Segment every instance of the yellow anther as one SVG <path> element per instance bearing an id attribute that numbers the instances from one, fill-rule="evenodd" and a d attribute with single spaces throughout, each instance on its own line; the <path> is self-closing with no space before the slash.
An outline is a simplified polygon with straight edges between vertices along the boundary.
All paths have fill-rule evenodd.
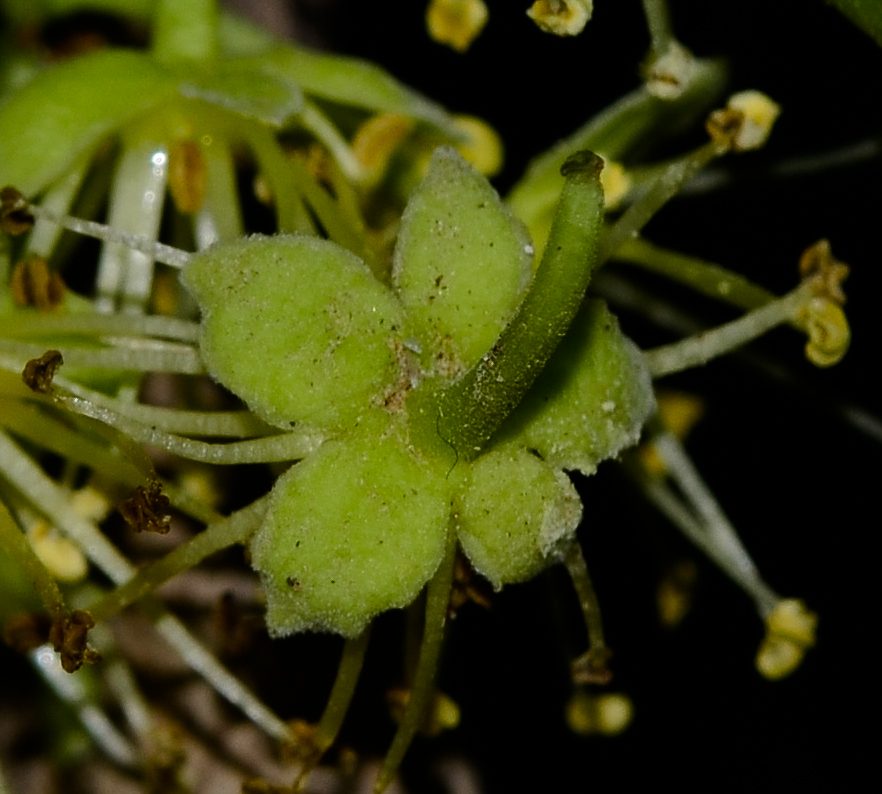
<path id="1" fill-rule="evenodd" d="M 207 167 L 202 148 L 192 140 L 187 139 L 174 142 L 169 150 L 169 190 L 176 207 L 180 213 L 195 214 L 200 210 L 204 202 L 207 180 Z"/>
<path id="2" fill-rule="evenodd" d="M 414 129 L 414 122 L 406 116 L 389 113 L 372 116 L 358 128 L 352 141 L 352 152 L 365 171 L 368 184 L 377 184 L 383 177 L 394 154 Z"/>
<path id="3" fill-rule="evenodd" d="M 633 717 L 633 704 L 627 696 L 617 693 L 596 694 L 585 690 L 579 690 L 571 698 L 566 707 L 566 721 L 571 730 L 580 735 L 618 735 L 627 728 Z"/>
<path id="4" fill-rule="evenodd" d="M 62 536 L 45 522 L 38 522 L 28 533 L 28 538 L 36 554 L 50 572 L 58 579 L 65 582 L 76 582 L 81 580 L 88 574 L 88 564 L 84 555 L 74 543 Z"/>
<path id="5" fill-rule="evenodd" d="M 488 10 L 483 0 L 432 0 L 427 10 L 426 23 L 429 34 L 435 41 L 449 46 L 459 52 L 465 52 L 481 31 L 488 20 Z"/>
<path id="6" fill-rule="evenodd" d="M 601 183 L 603 187 L 605 206 L 607 210 L 614 209 L 626 195 L 631 185 L 631 177 L 620 163 L 604 158 L 605 164 L 601 174 Z"/>
<path id="7" fill-rule="evenodd" d="M 806 357 L 816 366 L 827 367 L 838 363 L 846 353 L 850 343 L 850 328 L 844 312 L 838 304 L 823 297 L 814 297 L 803 310 L 801 320 L 809 339 L 805 348 Z"/>
<path id="8" fill-rule="evenodd" d="M 657 606 L 661 624 L 667 628 L 672 628 L 680 623 L 692 607 L 692 596 L 698 573 L 696 563 L 691 560 L 684 560 L 677 563 L 668 570 L 659 585 L 657 592 Z"/>
<path id="9" fill-rule="evenodd" d="M 756 665 L 759 672 L 768 679 L 776 680 L 791 674 L 801 662 L 806 651 L 814 645 L 817 622 L 817 616 L 806 608 L 802 601 L 797 599 L 784 599 L 779 602 L 766 621 L 767 632 L 756 659 Z"/>
<path id="10" fill-rule="evenodd" d="M 463 133 L 464 140 L 457 144 L 457 148 L 464 158 L 482 174 L 489 177 L 494 176 L 501 169 L 504 157 L 503 143 L 498 134 L 484 121 L 476 117 L 461 115 L 454 118 L 454 126 Z"/>
<path id="11" fill-rule="evenodd" d="M 806 355 L 811 362 L 820 367 L 830 366 L 841 360 L 850 345 L 850 329 L 844 312 L 841 307 L 845 302 L 845 295 L 841 286 L 849 271 L 848 266 L 834 258 L 828 240 L 820 240 L 805 251 L 800 259 L 799 268 L 804 281 L 810 285 L 813 295 L 802 311 L 800 320 L 809 338 L 806 348 Z"/>
<path id="12" fill-rule="evenodd" d="M 593 0 L 536 0 L 527 13 L 543 31 L 561 36 L 573 36 L 579 34 L 584 28 L 593 13 Z"/>
<path id="13" fill-rule="evenodd" d="M 734 110 L 743 114 L 743 121 L 734 139 L 734 149 L 739 152 L 759 148 L 764 145 L 770 134 L 772 127 L 780 113 L 780 106 L 763 93 L 755 90 L 749 90 L 733 94 L 730 98 L 727 105 L 728 109 Z"/>

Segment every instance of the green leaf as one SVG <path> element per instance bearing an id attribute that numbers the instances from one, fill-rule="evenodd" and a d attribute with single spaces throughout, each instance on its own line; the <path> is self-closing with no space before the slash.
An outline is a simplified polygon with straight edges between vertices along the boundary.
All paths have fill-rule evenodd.
<path id="1" fill-rule="evenodd" d="M 504 205 L 486 179 L 473 170 L 453 148 L 441 147 L 433 153 L 426 176 L 412 196 L 404 212 L 394 256 L 393 282 L 410 316 L 422 347 L 422 358 L 425 370 L 448 376 L 456 375 L 474 365 L 493 343 L 514 312 L 528 284 L 531 273 L 532 250 L 525 228 Z"/>
<path id="2" fill-rule="evenodd" d="M 301 422 L 332 431 L 355 425 L 372 406 L 382 405 L 407 374 L 406 352 L 402 343 L 403 309 L 390 290 L 376 280 L 361 259 L 333 243 L 309 236 L 252 237 L 216 247 L 194 257 L 183 273 L 184 282 L 195 295 L 203 311 L 201 351 L 211 375 L 245 401 L 251 409 L 268 422 L 284 427 Z"/>
<path id="3" fill-rule="evenodd" d="M 516 445 L 535 450 L 554 467 L 592 474 L 600 461 L 613 457 L 637 442 L 644 424 L 655 407 L 654 392 L 642 355 L 635 345 L 622 334 L 617 321 L 601 300 L 588 300 L 561 344 L 536 382 L 515 411 L 508 418 L 493 441 L 493 445 Z"/>
<path id="4" fill-rule="evenodd" d="M 122 50 L 106 50 L 72 60 L 39 74 L 21 90 L 10 96 L 0 108 L 0 185 L 14 185 L 26 195 L 33 197 L 71 166 L 79 155 L 96 145 L 104 136 L 154 105 L 174 91 L 175 78 L 146 55 Z"/>
<path id="5" fill-rule="evenodd" d="M 327 441 L 318 451 L 277 480 L 267 518 L 253 539 L 251 548 L 254 567 L 260 572 L 267 597 L 267 620 L 270 631 L 275 637 L 308 630 L 335 632 L 355 638 L 375 614 L 411 603 L 439 565 L 443 555 L 450 507 L 444 475 L 410 453 L 397 434 L 382 435 L 384 421 L 388 429 L 388 416 L 381 415 L 367 429 L 347 439 Z"/>

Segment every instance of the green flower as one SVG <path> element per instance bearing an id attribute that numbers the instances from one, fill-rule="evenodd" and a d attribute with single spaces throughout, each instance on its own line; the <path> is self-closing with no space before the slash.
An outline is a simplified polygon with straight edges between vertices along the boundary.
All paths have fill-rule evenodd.
<path id="1" fill-rule="evenodd" d="M 454 533 L 473 566 L 497 587 L 531 578 L 548 565 L 561 560 L 581 519 L 581 502 L 563 469 L 592 473 L 598 463 L 634 443 L 655 402 L 642 358 L 600 300 L 580 304 L 593 260 L 603 201 L 598 184 L 590 188 L 595 212 L 569 218 L 563 201 L 552 251 L 564 251 L 565 265 L 548 256 L 533 273 L 532 248 L 525 230 L 486 181 L 449 148 L 439 148 L 404 214 L 395 252 L 391 286 L 379 281 L 362 261 L 334 243 L 305 236 L 250 238 L 197 255 L 183 275 L 203 309 L 201 351 L 211 374 L 272 425 L 318 431 L 325 439 L 320 448 L 277 480 L 267 518 L 252 540 L 252 558 L 267 591 L 269 631 L 277 635 L 317 629 L 356 637 L 376 613 L 411 603 L 440 564 L 450 533 Z M 580 274 L 548 276 L 555 267 Z"/>

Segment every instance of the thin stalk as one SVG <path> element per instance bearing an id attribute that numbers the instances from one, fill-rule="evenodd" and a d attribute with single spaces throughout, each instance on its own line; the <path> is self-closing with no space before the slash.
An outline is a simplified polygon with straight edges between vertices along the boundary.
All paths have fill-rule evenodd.
<path id="1" fill-rule="evenodd" d="M 680 442 L 669 432 L 665 431 L 653 438 L 653 446 L 666 465 L 669 475 L 687 499 L 685 505 L 662 479 L 644 476 L 639 477 L 639 484 L 648 498 L 695 544 L 753 599 L 762 618 L 767 618 L 781 599 L 762 579 L 755 564 L 744 547 L 734 528 L 708 486 L 703 480 Z"/>
<path id="2" fill-rule="evenodd" d="M 605 640 L 599 603 L 579 542 L 573 541 L 567 550 L 564 562 L 577 594 L 588 637 L 589 650 L 573 663 L 573 673 L 576 681 L 582 683 L 606 683 L 610 676 L 607 667 L 607 663 L 610 653 Z"/>
<path id="3" fill-rule="evenodd" d="M 66 366 L 138 372 L 163 372 L 194 375 L 205 374 L 205 369 L 196 347 L 161 341 L 133 339 L 119 339 L 113 346 L 100 348 L 80 347 L 70 344 L 60 344 Z M 47 345 L 5 340 L 0 340 L 0 355 L 21 362 L 38 358 L 46 352 Z"/>
<path id="4" fill-rule="evenodd" d="M 153 241 L 157 240 L 168 179 L 168 150 L 164 144 L 149 139 L 130 142 L 124 149 L 117 167 L 111 192 L 108 226 Z M 143 313 L 151 292 L 154 262 L 153 257 L 139 250 L 134 250 L 115 242 L 105 242 L 99 259 L 94 305 L 97 311 L 108 313 L 119 310 L 129 313 Z"/>
<path id="5" fill-rule="evenodd" d="M 357 184 L 365 180 L 366 176 L 364 169 L 347 141 L 342 136 L 334 124 L 313 104 L 306 101 L 298 119 L 301 125 L 315 136 L 330 152 L 347 178 L 353 183 Z"/>
<path id="6" fill-rule="evenodd" d="M 66 214 L 75 198 L 94 155 L 94 152 L 90 150 L 79 157 L 73 167 L 68 171 L 43 194 L 40 204 L 56 214 Z M 27 253 L 48 258 L 55 248 L 62 230 L 60 226 L 47 219 L 41 219 L 36 222 L 27 240 Z"/>
<path id="7" fill-rule="evenodd" d="M 323 437 L 314 432 L 291 432 L 223 444 L 208 443 L 178 436 L 163 431 L 86 400 L 71 396 L 57 395 L 56 399 L 59 404 L 78 414 L 99 420 L 140 443 L 158 447 L 180 457 L 218 465 L 230 465 L 246 463 L 262 463 L 298 460 L 313 452 L 321 444 Z"/>
<path id="8" fill-rule="evenodd" d="M 198 251 L 204 250 L 216 242 L 233 240 L 243 235 L 243 223 L 232 155 L 228 143 L 217 131 L 211 134 L 211 145 L 199 148 L 205 161 L 205 197 L 202 205 L 193 218 L 194 237 Z"/>
<path id="9" fill-rule="evenodd" d="M 643 0 L 643 7 L 651 39 L 651 47 L 653 54 L 657 57 L 665 53 L 674 41 L 666 0 Z"/>
<path id="10" fill-rule="evenodd" d="M 152 614 L 157 630 L 174 648 L 192 670 L 203 677 L 214 689 L 220 695 L 243 712 L 247 718 L 273 738 L 288 743 L 292 742 L 294 737 L 289 726 L 267 707 L 218 661 L 216 657 L 196 640 L 179 620 L 171 615 L 154 610 Z"/>
<path id="11" fill-rule="evenodd" d="M 173 317 L 150 315 L 97 314 L 90 313 L 62 314 L 18 312 L 13 315 L 0 315 L 0 336 L 8 338 L 30 338 L 55 335 L 80 335 L 100 338 L 104 336 L 123 337 L 129 336 L 139 338 L 150 337 L 194 344 L 199 340 L 199 323 Z"/>
<path id="12" fill-rule="evenodd" d="M 137 749 L 116 727 L 105 712 L 94 702 L 83 676 L 83 671 L 76 675 L 71 675 L 63 670 L 58 654 L 48 644 L 39 647 L 30 654 L 32 662 L 48 685 L 64 701 L 74 708 L 79 719 L 97 746 L 109 757 L 122 766 L 130 768 L 138 766 L 139 754 Z"/>
<path id="13" fill-rule="evenodd" d="M 50 618 L 54 621 L 67 614 L 67 608 L 55 578 L 36 554 L 31 544 L 5 505 L 0 501 L 0 545 L 31 582 Z"/>
<path id="14" fill-rule="evenodd" d="M 177 575 L 197 565 L 210 555 L 227 548 L 245 542 L 261 523 L 265 514 L 269 497 L 265 496 L 227 517 L 209 525 L 201 532 L 161 559 L 141 569 L 127 581 L 95 602 L 89 610 L 97 622 L 104 621 L 153 592 L 162 584 Z"/>
<path id="15" fill-rule="evenodd" d="M 755 309 L 776 299 L 776 295 L 750 281 L 738 273 L 710 262 L 658 246 L 639 236 L 621 245 L 614 255 L 615 260 L 631 263 L 685 285 L 700 293 L 746 310 Z"/>
<path id="16" fill-rule="evenodd" d="M 445 555 L 438 569 L 427 586 L 425 625 L 416 672 L 406 709 L 383 763 L 373 790 L 375 794 L 381 794 L 392 780 L 425 716 L 425 710 L 431 701 L 447 618 L 449 601 L 455 565 L 457 544 L 456 535 L 451 523 L 448 533 Z"/>
<path id="17" fill-rule="evenodd" d="M 597 264 L 601 264 L 617 254 L 622 245 L 636 237 L 645 224 L 702 168 L 715 158 L 728 151 L 728 147 L 714 141 L 710 141 L 694 151 L 674 161 L 648 185 L 643 193 L 607 231 L 601 243 Z"/>
<path id="18" fill-rule="evenodd" d="M 275 206 L 278 231 L 282 233 L 300 233 L 316 235 L 317 231 L 290 176 L 289 161 L 271 130 L 262 125 L 255 124 L 247 126 L 244 130 L 247 144 L 254 154 L 261 176 L 269 186 Z"/>
<path id="19" fill-rule="evenodd" d="M 740 347 L 781 324 L 796 322 L 802 311 L 815 294 L 813 285 L 809 283 L 801 285 L 783 297 L 750 312 L 736 320 L 677 342 L 643 352 L 651 376 L 657 378 L 707 363 L 711 359 L 722 355 Z"/>
<path id="20" fill-rule="evenodd" d="M 77 544 L 84 553 L 117 585 L 122 585 L 136 573 L 133 566 L 110 542 L 95 524 L 77 513 L 70 504 L 69 493 L 49 478 L 40 467 L 4 434 L 0 432 L 0 460 L 6 480 L 37 509 Z M 165 613 L 159 605 L 149 600 L 144 605 L 153 619 L 159 632 L 197 674 L 202 675 L 219 694 L 241 710 L 257 725 L 272 737 L 288 741 L 292 739 L 290 729 L 260 701 L 207 650 L 197 641 L 177 619 Z"/>
<path id="21" fill-rule="evenodd" d="M 318 764 L 322 756 L 336 741 L 355 691 L 362 669 L 371 632 L 370 623 L 359 636 L 345 642 L 341 660 L 332 690 L 313 738 L 309 755 L 304 761 L 304 765 L 292 787 L 294 791 L 298 791 L 309 774 Z"/>

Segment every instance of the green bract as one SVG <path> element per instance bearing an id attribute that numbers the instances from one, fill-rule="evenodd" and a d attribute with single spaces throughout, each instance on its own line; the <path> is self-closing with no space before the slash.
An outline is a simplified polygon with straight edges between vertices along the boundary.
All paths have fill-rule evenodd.
<path id="1" fill-rule="evenodd" d="M 268 422 L 284 427 L 303 422 L 332 432 L 356 425 L 366 409 L 381 404 L 402 374 L 404 310 L 393 294 L 375 279 L 362 261 L 342 248 L 319 238 L 304 236 L 281 236 L 272 238 L 246 238 L 195 257 L 186 272 L 185 280 L 203 307 L 202 354 L 211 372 Z"/>
<path id="2" fill-rule="evenodd" d="M 449 532 L 456 532 L 467 557 L 497 587 L 528 579 L 561 557 L 579 522 L 582 508 L 563 468 L 592 472 L 598 462 L 634 442 L 654 403 L 648 377 L 635 351 L 600 300 L 587 304 L 575 328 L 533 387 L 529 388 L 569 321 L 536 321 L 559 311 L 544 304 L 542 289 L 572 318 L 592 267 L 602 201 L 595 158 L 580 155 L 570 166 L 575 182 L 564 196 L 587 191 L 574 205 L 562 207 L 558 241 L 529 282 L 531 248 L 522 227 L 487 183 L 449 148 L 434 153 L 427 175 L 404 214 L 397 247 L 392 288 L 376 280 L 355 256 L 330 242 L 299 236 L 254 239 L 216 247 L 194 258 L 184 274 L 203 308 L 203 356 L 212 374 L 248 402 L 255 412 L 277 424 L 305 421 L 326 430 L 329 440 L 277 482 L 267 518 L 252 540 L 253 561 L 267 591 L 269 631 L 278 636 L 312 628 L 356 637 L 375 614 L 411 602 L 439 565 Z M 475 437 L 492 436 L 487 454 L 457 455 L 441 433 L 446 406 L 472 400 L 471 382 L 477 382 L 493 410 L 470 413 L 489 430 L 475 429 Z M 568 267 L 578 273 L 567 294 Z M 496 377 L 497 372 L 526 371 L 512 378 Z M 588 260 L 566 263 L 570 251 Z"/>

